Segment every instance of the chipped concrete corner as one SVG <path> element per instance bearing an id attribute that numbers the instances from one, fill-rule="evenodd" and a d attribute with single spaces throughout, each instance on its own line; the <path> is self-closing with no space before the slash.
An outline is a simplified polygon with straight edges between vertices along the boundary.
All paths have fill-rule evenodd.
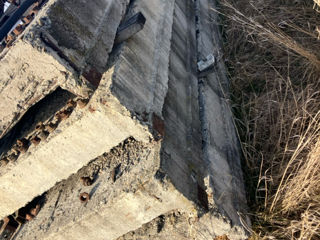
<path id="1" fill-rule="evenodd" d="M 166 239 L 169 234 L 175 239 L 208 239 L 226 235 L 231 240 L 248 238 L 246 227 L 251 224 L 246 215 L 246 202 L 241 170 L 239 146 L 227 100 L 228 83 L 221 60 L 220 38 L 216 13 L 211 10 L 215 5 L 215 0 L 96 0 L 92 1 L 48 0 L 22 34 L 0 54 L 0 111 L 0 218 L 7 216 L 22 208 L 39 196 L 43 196 L 45 200 L 38 215 L 26 221 L 17 229 L 15 239 Z M 139 12 L 144 18 L 142 31 L 128 31 L 132 36 L 121 43 L 115 42 L 121 26 L 131 21 Z M 216 57 L 214 66 L 210 69 L 199 72 L 196 64 L 211 54 Z M 81 179 L 88 179 L 85 185 Z"/>

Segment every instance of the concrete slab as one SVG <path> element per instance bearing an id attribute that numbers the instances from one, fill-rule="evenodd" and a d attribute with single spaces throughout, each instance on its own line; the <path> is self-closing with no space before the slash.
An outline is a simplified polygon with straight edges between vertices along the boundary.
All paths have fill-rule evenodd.
<path id="1" fill-rule="evenodd" d="M 161 166 L 163 170 L 170 178 L 178 190 L 191 200 L 201 205 L 201 200 L 198 196 L 198 186 L 204 189 L 202 182 L 201 176 L 204 170 L 203 167 L 201 124 L 199 116 L 198 91 L 198 83 L 196 67 L 196 48 L 195 27 L 194 22 L 195 16 L 192 2 L 188 2 L 176 0 L 174 18 L 171 50 L 169 68 L 169 86 L 163 110 L 163 114 L 165 123 L 165 134 L 162 148 L 163 154 Z"/>
<path id="2" fill-rule="evenodd" d="M 8 164 L 7 166 L 0 168 L 0 195 L 2 199 L 0 207 L 0 216 L 8 215 L 23 206 L 37 196 L 54 186 L 56 182 L 66 178 L 86 164 L 95 157 L 110 149 L 130 136 L 135 136 L 136 140 L 149 141 L 150 134 L 147 127 L 143 127 L 135 120 L 131 118 L 131 114 L 111 95 L 106 101 L 107 106 L 100 103 L 101 97 L 98 90 L 92 97 L 87 107 L 83 109 L 77 107 L 68 119 L 60 123 L 56 130 L 50 134 L 48 138 L 36 146 L 32 145 L 25 154 L 21 154 L 17 161 Z M 109 79 L 107 74 L 102 82 Z M 104 89 L 106 94 L 108 89 Z"/>
<path id="3" fill-rule="evenodd" d="M 47 195 L 47 201 L 37 217 L 25 225 L 18 234 L 17 239 L 92 239 L 114 239 L 149 222 L 153 219 L 170 211 L 177 210 L 191 216 L 187 220 L 199 222 L 191 225 L 201 234 L 191 236 L 197 239 L 208 239 L 226 234 L 231 240 L 246 239 L 247 235 L 242 223 L 247 221 L 239 216 L 246 208 L 242 179 L 238 144 L 232 119 L 223 90 L 219 77 L 222 70 L 200 78 L 197 73 L 197 62 L 202 55 L 206 56 L 217 48 L 209 41 L 217 35 L 216 29 L 211 29 L 210 9 L 215 4 L 213 0 L 186 1 L 182 0 L 161 1 L 157 0 L 135 0 L 127 17 L 141 11 L 147 19 L 144 29 L 122 45 L 115 46 L 108 63 L 108 67 L 98 87 L 85 108 L 76 107 L 68 119 L 62 122 L 50 136 L 36 147 L 31 147 L 25 155 L 21 155 L 15 164 L 11 164 L 0 170 L 0 193 L 6 193 L 3 197 L 5 205 L 0 207 L 0 213 L 7 214 L 14 209 L 50 188 Z M 79 181 L 80 177 L 86 175 L 95 176 L 95 184 L 85 188 Z M 84 191 L 91 195 L 90 201 L 84 204 L 78 200 L 79 194 Z M 75 174 L 71 175 L 98 155 L 103 155 Z M 208 45 L 200 47 L 203 38 Z M 55 182 L 63 180 L 70 177 L 51 188 Z M 11 204 L 10 199 L 18 200 Z"/>
<path id="4" fill-rule="evenodd" d="M 159 215 L 178 208 L 188 209 L 193 207 L 172 185 L 168 179 L 158 177 L 157 172 L 160 162 L 160 144 L 155 142 L 151 143 L 138 142 L 132 139 L 128 139 L 113 149 L 110 153 L 104 154 L 72 176 L 58 184 L 46 194 L 47 201 L 38 215 L 35 219 L 22 227 L 15 239 L 79 239 L 89 239 L 108 240 L 114 239 L 150 221 Z M 96 176 L 93 185 L 86 187 L 82 185 L 80 180 L 81 176 Z M 85 204 L 80 202 L 78 195 L 82 192 L 90 193 L 91 199 Z M 115 175 L 114 169 L 118 169 Z"/>
<path id="5" fill-rule="evenodd" d="M 198 60 L 212 54 L 216 57 L 217 61 L 214 67 L 207 76 L 199 77 L 199 100 L 202 110 L 201 118 L 203 137 L 204 165 L 207 171 L 207 176 L 204 180 L 207 186 L 211 186 L 211 193 L 212 197 L 209 201 L 213 210 L 225 218 L 228 223 L 220 229 L 215 227 L 213 231 L 219 235 L 225 234 L 229 227 L 228 234 L 232 240 L 239 236 L 245 237 L 244 224 L 250 227 L 250 221 L 248 217 L 244 217 L 246 212 L 246 200 L 240 158 L 240 146 L 237 135 L 230 106 L 228 101 L 229 97 L 229 84 L 226 73 L 224 63 L 221 58 L 222 54 L 221 45 L 221 38 L 218 26 L 218 17 L 216 12 L 211 9 L 216 9 L 216 1 L 212 0 L 197 0 L 196 4 L 198 19 L 197 26 L 198 32 L 197 36 L 198 54 Z"/>
<path id="6" fill-rule="evenodd" d="M 132 6 L 131 10 L 128 17 L 140 11 L 147 19 L 143 30 L 138 33 L 124 44 L 118 61 L 115 66 L 116 72 L 113 82 L 113 92 L 127 109 L 135 113 L 138 117 L 143 118 L 151 119 L 153 113 L 162 116 L 162 109 L 164 102 L 168 87 L 168 74 L 169 56 L 171 48 L 172 23 L 174 4 L 174 0 L 162 1 L 154 1 L 136 0 Z"/>
<path id="7" fill-rule="evenodd" d="M 93 1 L 51 0 L 45 4 L 36 17 L 23 33 L 22 37 L 18 38 L 14 44 L 0 54 L 0 96 L 2 100 L 0 104 L 1 115 L 0 120 L 0 138 L 4 136 L 21 118 L 30 107 L 60 86 L 79 96 L 88 97 L 90 89 L 90 79 L 79 78 L 92 70 L 94 64 L 94 71 L 101 72 L 105 69 L 109 54 L 112 49 L 116 31 L 125 12 L 129 0 L 97 0 Z"/>
<path id="8" fill-rule="evenodd" d="M 156 0 L 151 1 L 137 1 L 133 7 L 132 12 L 142 11 L 147 19 L 144 30 L 126 43 L 115 58 L 114 63 L 103 76 L 99 86 L 92 96 L 88 105 L 84 108 L 76 107 L 69 118 L 61 122 L 58 127 L 46 140 L 35 146 L 29 147 L 27 154 L 21 154 L 16 161 L 0 168 L 0 195 L 3 199 L 0 209 L 0 217 L 10 214 L 30 201 L 36 196 L 51 188 L 57 182 L 68 177 L 92 159 L 115 146 L 120 142 L 131 136 L 140 141 L 147 142 L 152 137 L 154 116 L 158 117 L 161 124 L 161 116 L 155 113 L 161 113 L 162 105 L 166 94 L 168 70 L 167 66 L 169 59 L 170 44 L 173 9 L 173 1 L 164 1 L 159 4 Z M 166 28 L 170 30 L 166 34 L 162 34 Z M 160 85 L 162 91 L 155 91 Z M 149 61 L 153 61 L 153 65 L 147 65 Z M 135 66 L 144 66 L 141 69 Z M 157 72 L 160 68 L 163 72 Z"/>

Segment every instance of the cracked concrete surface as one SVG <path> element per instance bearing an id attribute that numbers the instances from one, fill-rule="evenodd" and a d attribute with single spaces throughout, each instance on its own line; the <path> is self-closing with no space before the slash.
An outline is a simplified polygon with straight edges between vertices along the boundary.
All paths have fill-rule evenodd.
<path id="1" fill-rule="evenodd" d="M 131 138 L 112 149 L 110 153 L 103 154 L 78 172 L 56 186 L 46 194 L 47 202 L 35 220 L 24 226 L 19 233 L 16 239 L 75 239 L 79 238 L 90 239 L 114 239 L 126 233 L 139 227 L 143 224 L 150 221 L 159 215 L 177 208 L 182 208 L 186 209 L 192 205 L 165 179 L 160 180 L 156 178 L 156 173 L 160 163 L 159 154 L 159 143 L 141 143 Z M 93 176 L 94 180 L 93 185 L 86 187 L 82 185 L 80 180 L 81 176 Z M 84 204 L 79 201 L 79 194 L 84 191 L 89 193 L 91 197 L 90 201 Z"/>
<path id="2" fill-rule="evenodd" d="M 136 37 L 149 39 L 150 43 L 148 54 L 144 54 L 132 61 L 132 54 L 138 57 L 139 50 L 146 49 L 144 41 L 134 42 L 132 41 L 122 49 L 120 54 L 117 58 L 115 65 L 105 72 L 98 88 L 91 97 L 89 104 L 85 109 L 76 108 L 71 115 L 64 123 L 60 124 L 57 130 L 43 143 L 36 147 L 29 149 L 28 153 L 20 156 L 16 162 L 11 163 L 7 166 L 0 169 L 1 189 L 0 195 L 3 199 L 0 209 L 0 217 L 11 213 L 54 185 L 58 181 L 66 178 L 96 156 L 111 148 L 130 136 L 134 136 L 138 140 L 148 141 L 151 134 L 148 129 L 148 122 L 152 120 L 152 112 L 148 113 L 150 117 L 143 123 L 131 114 L 142 115 L 138 108 L 148 109 L 150 99 L 159 99 L 159 103 L 153 105 L 157 112 L 161 111 L 161 103 L 164 99 L 165 92 L 146 91 L 156 87 L 155 84 L 166 86 L 166 74 L 160 78 L 156 75 L 151 78 L 153 72 L 160 67 L 168 63 L 169 47 L 164 51 L 158 51 L 153 47 L 155 38 L 165 46 L 170 43 L 171 32 L 159 38 L 159 33 L 165 25 L 155 31 L 154 27 L 159 23 L 164 25 L 172 16 L 172 11 L 167 11 L 167 15 L 161 15 L 165 8 L 169 6 L 167 1 L 162 3 L 162 8 L 154 8 L 156 0 L 138 3 L 136 8 L 153 10 L 144 14 L 148 17 L 157 16 L 147 23 L 144 32 Z M 145 65 L 150 59 L 158 59 L 154 65 Z M 132 65 L 144 65 L 144 69 L 136 69 Z M 148 93 L 148 99 L 144 101 L 145 93 Z M 48 156 L 56 160 L 47 161 Z M 130 74 L 135 79 L 129 79 Z M 97 143 L 96 139 L 101 139 Z"/>
<path id="3" fill-rule="evenodd" d="M 90 4 L 85 2 L 74 1 L 50 0 L 41 10 L 34 20 L 25 31 L 24 35 L 20 38 L 8 49 L 0 54 L 0 94 L 2 98 L 0 105 L 1 116 L 0 121 L 0 137 L 4 136 L 17 122 L 30 107 L 59 86 L 81 97 L 88 97 L 91 88 L 90 79 L 84 79 L 81 75 L 94 67 L 95 71 L 103 72 L 108 59 L 108 55 L 112 49 L 116 31 L 125 12 L 128 0 L 120 0 L 96 1 Z M 47 41 L 43 39 L 50 39 L 50 45 Z"/>
<path id="4" fill-rule="evenodd" d="M 171 233 L 172 239 L 208 239 L 227 235 L 231 240 L 246 239 L 247 235 L 243 223 L 250 224 L 247 218 L 239 216 L 247 210 L 243 186 L 238 142 L 228 103 L 228 80 L 225 76 L 223 63 L 218 59 L 213 71 L 199 77 L 197 70 L 197 61 L 212 53 L 218 57 L 220 53 L 220 39 L 215 15 L 210 9 L 215 7 L 215 0 L 140 0 L 132 1 L 127 9 L 129 1 L 97 0 L 88 8 L 85 2 L 51 0 L 45 7 L 35 23 L 15 45 L 5 53 L 0 61 L 9 65 L 0 66 L 7 80 L 1 82 L 0 95 L 7 99 L 6 114 L 1 115 L 2 136 L 16 123 L 29 107 L 59 86 L 81 97 L 88 97 L 90 102 L 84 107 L 75 107 L 69 118 L 63 121 L 49 136 L 37 146 L 33 145 L 14 162 L 0 168 L 0 217 L 10 214 L 46 191 L 46 202 L 37 217 L 23 226 L 16 239 L 140 239 L 167 239 Z M 123 43 L 113 47 L 113 42 L 118 24 L 138 12 L 142 12 L 147 19 L 144 29 Z M 26 86 L 27 94 L 21 91 L 11 99 L 8 94 L 33 76 L 30 87 Z M 96 89 L 85 76 L 87 71 L 102 73 Z M 89 175 L 94 178 L 93 186 L 82 186 L 79 177 Z M 91 195 L 91 200 L 84 204 L 79 201 L 79 194 L 84 191 Z M 21 49 L 28 50 L 30 55 L 17 61 Z M 16 60 L 17 68 L 9 68 Z M 98 13 L 92 19 L 90 11 Z M 17 103 L 25 107 L 22 111 Z"/>

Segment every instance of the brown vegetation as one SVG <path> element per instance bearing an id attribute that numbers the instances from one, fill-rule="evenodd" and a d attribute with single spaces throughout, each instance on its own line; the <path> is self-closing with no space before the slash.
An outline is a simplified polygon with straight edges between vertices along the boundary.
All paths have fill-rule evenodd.
<path id="1" fill-rule="evenodd" d="M 249 203 L 252 210 L 253 230 L 253 238 L 262 239 L 320 239 L 320 80 L 320 50 L 319 31 L 320 19 L 316 10 L 319 3 L 305 0 L 271 0 L 267 1 L 231 0 L 221 0 L 220 12 L 222 17 L 221 23 L 225 39 L 225 60 L 228 66 L 230 78 L 232 82 L 232 94 L 235 118 L 242 144 L 244 159 L 244 165 Z"/>

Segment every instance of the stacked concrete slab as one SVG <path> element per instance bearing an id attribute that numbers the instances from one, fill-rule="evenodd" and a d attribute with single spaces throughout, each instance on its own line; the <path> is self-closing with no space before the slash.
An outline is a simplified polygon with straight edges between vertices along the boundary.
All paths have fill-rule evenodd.
<path id="1" fill-rule="evenodd" d="M 181 0 L 138 0 L 129 2 L 124 0 L 62 1 L 48 1 L 35 21 L 26 31 L 23 37 L 2 55 L 0 68 L 2 88 L 0 94 L 8 102 L 1 106 L 1 136 L 5 137 L 26 112 L 49 93 L 60 87 L 82 98 L 87 97 L 89 101 L 85 108 L 76 106 L 69 118 L 59 124 L 56 130 L 37 146 L 32 146 L 14 162 L 0 168 L 0 217 L 5 216 L 24 206 L 34 198 L 46 192 L 47 200 L 38 216 L 20 229 L 16 239 L 115 239 L 146 224 L 159 216 L 175 210 L 181 211 L 198 221 L 197 229 L 202 227 L 202 234 L 207 234 L 205 227 L 214 223 L 214 227 L 209 232 L 210 238 L 226 234 L 232 239 L 245 239 L 247 235 L 242 223 L 249 224 L 247 220 L 240 217 L 239 213 L 245 212 L 246 208 L 237 139 L 225 95 L 227 81 L 223 76 L 223 66 L 220 62 L 212 73 L 199 77 L 196 61 L 212 52 L 217 55 L 219 40 L 210 10 L 213 6 L 214 0 L 185 1 Z M 124 43 L 113 45 L 118 25 L 139 11 L 147 18 L 144 29 Z M 89 187 L 82 186 L 78 178 L 87 175 L 94 175 L 95 183 Z M 84 204 L 79 201 L 79 194 L 83 191 L 90 193 L 91 200 Z M 18 91 L 20 84 L 28 85 L 27 90 Z M 18 92 L 13 98 L 10 92 Z"/>
<path id="2" fill-rule="evenodd" d="M 14 45 L 1 54 L 0 83 L 0 88 L 2 100 L 0 104 L 1 116 L 0 137 L 4 136 L 10 129 L 23 115 L 30 107 L 59 86 L 80 96 L 86 97 L 90 88 L 90 80 L 80 77 L 93 68 L 102 73 L 107 62 L 108 55 L 112 48 L 116 31 L 125 12 L 128 0 L 112 1 L 95 1 L 91 3 L 72 1 L 53 0 L 48 2 L 24 34 L 23 38 L 16 41 Z"/>
<path id="3" fill-rule="evenodd" d="M 85 4 L 76 4 L 71 1 L 49 1 L 48 5 L 42 10 L 39 21 L 32 25 L 24 38 L 19 40 L 6 52 L 1 60 L 1 83 L 4 84 L 1 91 L 1 128 L 4 129 L 3 133 L 7 133 L 10 126 L 19 120 L 28 109 L 38 101 L 59 86 L 65 87 L 70 91 L 82 97 L 81 93 L 85 90 L 87 97 L 92 85 L 84 79 L 81 83 L 80 73 L 63 59 L 60 55 L 40 37 L 50 31 L 50 41 L 55 43 L 68 59 L 76 59 L 78 48 L 66 48 L 61 41 L 69 35 L 77 37 L 83 44 L 96 41 L 96 36 L 101 34 L 97 27 L 108 23 L 108 15 L 114 15 L 113 21 L 108 30 L 111 34 L 105 33 L 108 38 L 114 39 L 118 26 L 127 6 L 119 1 L 103 1 L 99 4 L 90 4 L 91 9 Z M 109 138 L 103 133 L 108 132 L 115 142 L 119 135 L 121 141 L 131 135 L 126 129 L 138 131 L 139 127 L 134 127 L 127 120 L 122 124 L 126 126 L 120 132 L 100 118 L 104 113 L 97 111 L 94 115 L 87 111 L 80 111 L 76 109 L 66 123 L 59 125 L 59 129 L 50 135 L 48 139 L 35 148 L 31 147 L 26 154 L 21 154 L 18 160 L 0 169 L 1 181 L 0 192 L 3 199 L 0 209 L 0 217 L 9 214 L 23 206 L 34 197 L 49 189 L 57 182 L 69 176 L 93 158 L 102 153 L 98 146 L 108 147 L 105 142 Z M 90 19 L 90 11 L 100 16 L 98 21 L 89 23 L 84 20 L 85 16 Z M 54 36 L 55 24 L 60 24 L 69 29 L 68 31 L 58 31 Z M 100 142 L 94 141 L 100 136 L 95 133 L 94 128 L 102 135 L 104 140 Z M 73 14 L 78 21 L 65 18 L 66 13 Z M 112 122 L 121 124 L 116 114 L 112 114 Z M 104 47 L 112 48 L 114 41 L 110 40 Z M 85 62 L 88 53 L 85 49 L 81 60 Z M 81 150 L 89 155 L 81 159 Z M 83 31 L 83 36 L 76 31 L 81 27 Z M 55 161 L 48 161 L 48 156 L 52 157 Z M 108 52 L 106 52 L 104 63 L 108 57 Z M 97 101 L 96 97 L 92 97 L 92 101 Z M 72 8 L 73 4 L 80 7 Z M 67 38 L 71 43 L 73 38 Z M 90 149 L 95 152 L 90 155 Z M 80 70 L 81 63 L 73 63 L 79 65 Z M 87 45 L 86 49 L 93 48 Z M 93 34 L 88 34 L 90 29 Z M 111 143 L 110 148 L 115 144 Z M 86 25 L 82 26 L 83 21 Z"/>

